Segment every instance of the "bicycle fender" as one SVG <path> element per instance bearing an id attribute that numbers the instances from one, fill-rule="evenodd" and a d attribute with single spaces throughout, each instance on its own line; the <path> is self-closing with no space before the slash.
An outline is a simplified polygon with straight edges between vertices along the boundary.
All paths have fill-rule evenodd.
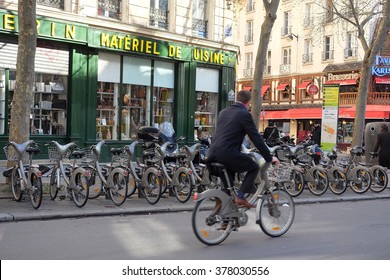
<path id="1" fill-rule="evenodd" d="M 328 170 L 327 173 L 329 182 L 334 182 L 335 180 L 334 176 L 333 175 L 334 171 L 336 171 L 336 170 L 340 172 L 341 173 L 345 174 L 345 173 L 344 169 L 338 166 L 334 166 Z"/>
<path id="2" fill-rule="evenodd" d="M 175 172 L 172 179 L 172 185 L 174 186 L 178 186 L 179 184 L 178 178 L 178 174 L 181 172 L 185 172 L 186 173 L 190 176 L 191 184 L 194 185 L 195 185 L 195 182 L 193 174 L 192 175 L 190 171 L 187 167 L 181 166 L 183 167 L 179 167 Z"/>
<path id="3" fill-rule="evenodd" d="M 75 186 L 76 174 L 79 173 L 84 174 L 82 175 L 87 176 L 87 170 L 81 167 L 76 168 L 73 172 L 72 170 L 72 174 L 70 182 L 71 186 Z"/>
<path id="4" fill-rule="evenodd" d="M 146 169 L 142 175 L 142 177 L 141 182 L 142 186 L 147 186 L 148 184 L 147 180 L 148 176 L 150 173 L 154 173 L 161 177 L 161 173 L 160 170 L 155 167 L 150 167 Z"/>
<path id="5" fill-rule="evenodd" d="M 123 176 L 127 177 L 128 175 L 128 171 L 121 167 L 117 167 L 115 168 L 110 172 L 107 180 L 108 186 L 112 186 L 114 185 L 113 178 L 113 174 L 118 173 L 122 175 Z"/>

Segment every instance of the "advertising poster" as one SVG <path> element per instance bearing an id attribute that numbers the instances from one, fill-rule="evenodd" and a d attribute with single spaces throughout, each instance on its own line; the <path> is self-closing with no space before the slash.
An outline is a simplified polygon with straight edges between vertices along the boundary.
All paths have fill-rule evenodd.
<path id="1" fill-rule="evenodd" d="M 338 121 L 339 99 L 339 85 L 335 84 L 336 85 L 324 85 L 323 90 L 323 102 L 322 119 L 321 142 L 322 150 L 327 151 L 331 151 L 337 141 L 337 127 Z"/>

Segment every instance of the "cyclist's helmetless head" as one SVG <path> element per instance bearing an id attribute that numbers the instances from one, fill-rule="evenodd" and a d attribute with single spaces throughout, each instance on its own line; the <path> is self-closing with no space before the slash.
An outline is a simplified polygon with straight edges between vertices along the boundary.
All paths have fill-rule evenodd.
<path id="1" fill-rule="evenodd" d="M 237 95 L 236 100 L 245 104 L 249 104 L 251 99 L 251 92 L 247 90 L 242 90 L 237 93 Z"/>

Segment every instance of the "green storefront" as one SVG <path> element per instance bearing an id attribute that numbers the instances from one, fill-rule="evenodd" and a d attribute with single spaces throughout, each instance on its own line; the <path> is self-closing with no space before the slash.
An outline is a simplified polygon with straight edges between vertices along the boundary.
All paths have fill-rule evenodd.
<path id="1" fill-rule="evenodd" d="M 37 18 L 38 38 L 36 57 L 34 102 L 32 106 L 30 132 L 31 138 L 41 144 L 54 140 L 64 143 L 75 141 L 81 146 L 88 146 L 102 139 L 106 139 L 109 145 L 120 146 L 129 143 L 136 138 L 136 128 L 142 125 L 157 126 L 166 121 L 173 123 L 177 135 L 185 136 L 188 142 L 194 142 L 199 126 L 204 134 L 212 134 L 216 124 L 217 113 L 228 104 L 228 92 L 235 88 L 235 70 L 236 52 L 208 48 L 176 42 L 165 41 L 121 32 L 116 32 L 71 22 L 67 22 L 45 18 Z M 15 81 L 17 48 L 18 20 L 16 15 L 0 9 L 0 141 L 3 146 L 8 140 L 8 132 L 10 108 Z M 4 160 L 4 153 L 0 157 Z"/>

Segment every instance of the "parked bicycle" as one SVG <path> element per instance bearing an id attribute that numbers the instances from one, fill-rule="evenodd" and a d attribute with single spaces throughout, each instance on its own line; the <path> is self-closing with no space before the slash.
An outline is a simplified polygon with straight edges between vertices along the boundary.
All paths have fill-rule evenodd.
<path id="1" fill-rule="evenodd" d="M 216 245 L 221 243 L 229 236 L 232 231 L 237 231 L 239 227 L 246 225 L 248 221 L 247 208 L 237 206 L 234 202 L 236 196 L 234 189 L 233 182 L 231 182 L 225 166 L 219 163 L 210 163 L 211 170 L 212 174 L 222 177 L 226 189 L 210 189 L 194 195 L 196 203 L 192 213 L 192 228 L 197 239 L 201 242 L 207 245 Z M 295 214 L 295 206 L 292 198 L 279 184 L 271 183 L 267 177 L 267 169 L 269 164 L 261 163 L 260 176 L 261 180 L 256 189 L 256 191 L 249 201 L 252 204 L 256 203 L 256 222 L 260 227 L 264 233 L 272 237 L 277 237 L 286 233 L 292 225 Z M 283 168 L 274 170 L 276 179 L 284 169 Z M 251 153 L 259 163 L 261 156 L 256 153 Z"/>
<path id="2" fill-rule="evenodd" d="M 344 169 L 337 163 L 338 153 L 337 145 L 336 147 L 333 147 L 331 152 L 326 154 L 327 159 L 325 160 L 326 159 L 321 160 L 321 164 L 327 171 L 328 176 L 329 180 L 329 187 L 333 194 L 339 195 L 343 194 L 346 190 L 347 189 L 349 180 L 348 179 Z"/>
<path id="3" fill-rule="evenodd" d="M 37 164 L 33 164 L 32 159 L 32 155 L 41 152 L 36 142 L 32 140 L 29 140 L 23 143 L 18 143 L 11 141 L 3 147 L 7 160 L 16 162 L 15 166 L 8 169 L 3 173 L 5 177 L 10 177 L 11 181 L 11 187 L 14 199 L 18 202 L 21 201 L 24 193 L 28 195 L 34 209 L 38 209 L 41 205 L 43 192 L 42 187 L 42 182 L 41 178 L 42 174 Z M 28 158 L 29 164 L 25 165 L 23 162 Z"/>
<path id="4" fill-rule="evenodd" d="M 77 165 L 76 162 L 86 155 L 82 150 L 71 150 L 77 145 L 73 142 L 63 145 L 60 144 L 56 141 L 52 141 L 48 146 L 48 154 L 50 161 L 54 161 L 54 166 L 52 169 L 50 177 L 49 192 L 51 200 L 55 200 L 60 190 L 63 190 L 64 196 L 66 198 L 71 198 L 74 204 L 78 207 L 83 207 L 87 203 L 89 191 L 88 183 L 90 176 L 90 172 L 84 168 Z M 71 163 L 65 162 L 66 158 L 73 159 Z"/>
<path id="5" fill-rule="evenodd" d="M 117 156 L 123 152 L 123 148 L 111 148 L 110 152 L 112 155 L 110 164 L 101 164 L 99 161 L 102 147 L 106 142 L 102 140 L 95 145 L 93 145 L 88 149 L 86 151 L 86 160 L 83 166 L 85 169 L 90 171 L 89 189 L 89 198 L 93 199 L 98 197 L 103 194 L 107 195 L 115 205 L 120 206 L 125 202 L 127 195 L 127 183 L 128 171 L 120 165 L 114 165 L 114 157 Z"/>

